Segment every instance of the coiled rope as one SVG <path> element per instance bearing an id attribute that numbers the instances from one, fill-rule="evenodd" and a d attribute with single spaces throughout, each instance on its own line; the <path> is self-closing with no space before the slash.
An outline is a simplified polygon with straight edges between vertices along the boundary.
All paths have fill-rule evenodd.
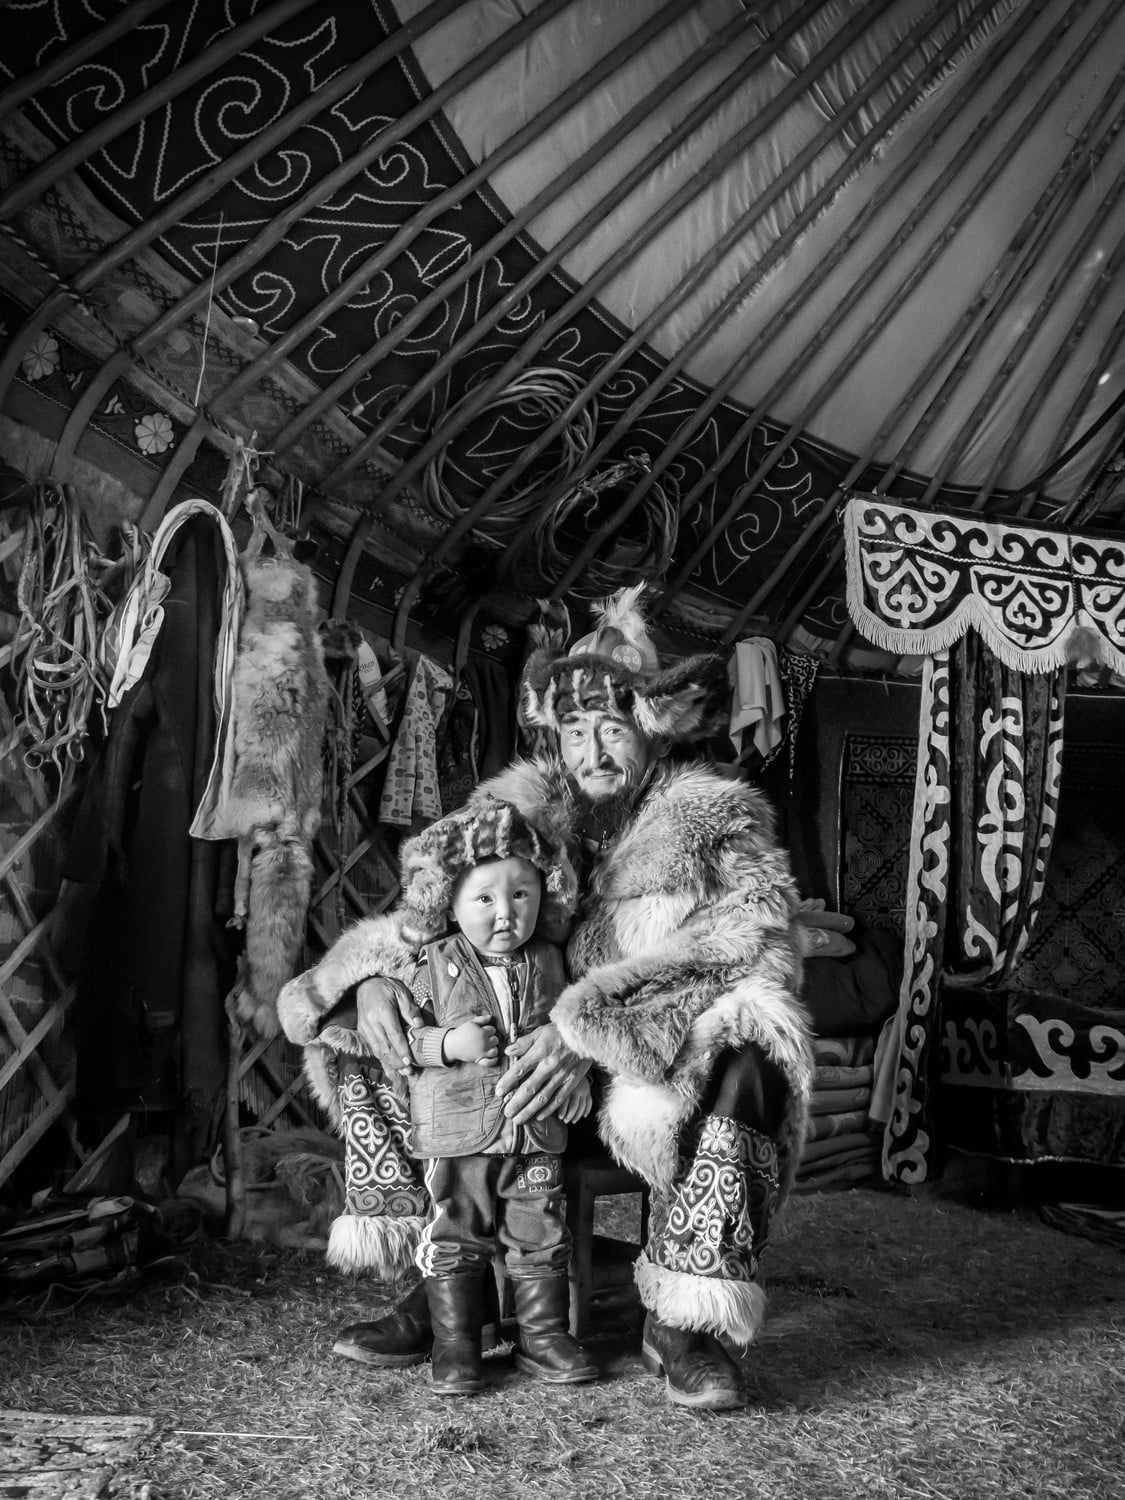
<path id="1" fill-rule="evenodd" d="M 473 534 L 484 542 L 503 548 L 526 517 L 538 517 L 527 545 L 534 556 L 542 582 L 551 583 L 561 577 L 577 552 L 583 532 L 591 532 L 606 516 L 598 497 L 605 491 L 634 481 L 651 468 L 648 456 L 641 451 L 583 477 L 571 486 L 566 484 L 596 443 L 598 404 L 593 397 L 574 414 L 555 439 L 559 452 L 553 468 L 536 470 L 533 477 L 496 500 L 489 512 L 474 523 Z M 677 537 L 678 508 L 663 485 L 654 483 L 640 512 L 630 518 L 628 535 L 617 538 L 605 554 L 592 560 L 576 593 L 598 597 L 642 576 L 655 577 L 666 571 Z M 482 408 L 474 430 L 485 434 L 476 444 L 477 454 L 502 422 L 521 429 L 549 425 L 586 387 L 578 374 L 556 367 L 537 367 L 525 371 Z M 454 496 L 448 482 L 452 465 L 448 444 L 432 459 L 423 474 L 420 488 L 425 507 L 436 518 L 454 525 L 469 507 Z M 542 496 L 561 489 L 559 500 L 544 510 Z"/>
<path id="2" fill-rule="evenodd" d="M 39 488 L 29 506 L 22 565 L 17 590 L 19 616 L 11 647 L 16 722 L 28 746 L 23 755 L 26 766 L 37 771 L 52 762 L 63 786 L 74 764 L 83 759 L 84 742 L 95 711 L 100 712 L 104 729 L 106 688 L 97 668 L 99 629 L 113 607 L 101 584 L 111 566 L 96 546 L 73 499 L 65 487 L 49 484 Z"/>
<path id="3" fill-rule="evenodd" d="M 523 517 L 534 509 L 538 497 L 548 485 L 571 474 L 593 444 L 596 426 L 596 403 L 592 402 L 583 407 L 561 431 L 557 440 L 561 450 L 556 466 L 545 475 L 541 470 L 524 484 L 498 499 L 490 512 L 477 521 L 473 531 L 484 540 L 502 545 Z M 512 414 L 509 419 L 519 426 L 546 425 L 564 409 L 583 388 L 583 382 L 576 374 L 559 368 L 543 367 L 528 369 L 508 385 L 479 414 L 478 422 L 490 433 L 498 414 L 508 409 Z M 424 503 L 434 516 L 453 524 L 469 506 L 460 504 L 447 485 L 448 445 L 433 457 L 423 474 L 420 487 Z M 457 409 L 456 405 L 446 415 L 448 420 Z"/>
<path id="4" fill-rule="evenodd" d="M 676 545 L 679 515 L 676 501 L 658 480 L 650 487 L 643 506 L 629 516 L 629 533 L 620 533 L 600 555 L 590 557 L 570 590 L 580 598 L 599 598 L 642 578 L 657 581 L 666 573 Z M 540 517 L 532 537 L 536 570 L 543 581 L 553 585 L 568 569 L 580 547 L 575 536 L 594 532 L 608 514 L 600 497 L 606 490 L 630 487 L 651 468 L 649 457 L 642 450 L 592 473 L 577 484 Z M 566 527 L 566 543 L 560 539 Z"/>

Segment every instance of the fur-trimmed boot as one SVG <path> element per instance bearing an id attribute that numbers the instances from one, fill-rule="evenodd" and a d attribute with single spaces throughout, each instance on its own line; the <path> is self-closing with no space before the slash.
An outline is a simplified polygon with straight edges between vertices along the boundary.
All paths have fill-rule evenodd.
<path id="1" fill-rule="evenodd" d="M 735 1408 L 746 1404 L 739 1371 L 716 1338 L 706 1334 L 673 1327 L 660 1321 L 650 1311 L 645 1318 L 642 1346 L 642 1363 L 651 1374 L 665 1376 L 667 1393 L 673 1403 L 698 1409 L 715 1410 Z"/>
<path id="2" fill-rule="evenodd" d="M 537 1379 L 556 1384 L 586 1383 L 598 1379 L 598 1369 L 568 1331 L 570 1294 L 569 1279 L 566 1274 L 555 1273 L 531 1278 L 512 1278 L 519 1343 L 514 1358 L 517 1368 Z"/>
<path id="3" fill-rule="evenodd" d="M 465 1274 L 445 1277 L 426 1277 L 423 1283 L 428 1301 L 433 1332 L 431 1383 L 434 1393 L 440 1395 L 471 1395 L 483 1389 L 481 1337 L 482 1315 L 481 1283 L 478 1274 Z"/>
<path id="4" fill-rule="evenodd" d="M 419 1364 L 430 1358 L 433 1339 L 429 1305 L 424 1285 L 420 1282 L 382 1319 L 352 1323 L 341 1329 L 333 1346 L 334 1354 L 377 1368 L 407 1367 Z M 491 1273 L 486 1273 L 481 1286 L 482 1320 L 481 1343 L 484 1351 L 494 1349 L 500 1340 L 500 1309 L 495 1279 Z"/>

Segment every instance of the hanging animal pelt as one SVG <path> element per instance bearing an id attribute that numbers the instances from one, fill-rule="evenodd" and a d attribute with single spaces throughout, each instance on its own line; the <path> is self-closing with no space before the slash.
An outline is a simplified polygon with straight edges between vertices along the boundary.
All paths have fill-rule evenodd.
<path id="1" fill-rule="evenodd" d="M 233 672 L 235 758 L 233 776 L 221 817 L 226 832 L 239 838 L 239 877 L 234 920 L 246 922 L 245 952 L 235 996 L 238 1017 L 267 1039 L 277 1035 L 276 999 L 281 986 L 294 974 L 301 954 L 313 876 L 312 843 L 320 824 L 323 767 L 322 748 L 328 692 L 323 649 L 317 627 L 319 613 L 315 582 L 308 567 L 285 555 L 262 557 L 248 554 L 243 559 L 248 599 Z"/>

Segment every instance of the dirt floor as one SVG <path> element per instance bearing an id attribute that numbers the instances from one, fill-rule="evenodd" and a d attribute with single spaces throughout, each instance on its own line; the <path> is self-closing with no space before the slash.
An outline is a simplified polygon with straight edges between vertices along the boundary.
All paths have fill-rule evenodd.
<path id="1" fill-rule="evenodd" d="M 815 1500 L 1005 1497 L 1125 1497 L 1125 1256 L 1120 1248 L 1050 1228 L 1028 1201 L 1012 1201 L 991 1176 L 964 1171 L 908 1193 L 864 1187 L 797 1196 L 777 1229 L 767 1260 L 771 1317 L 743 1364 L 751 1404 L 742 1411 L 707 1416 L 673 1407 L 640 1362 L 637 1320 L 608 1319 L 586 1343 L 603 1370 L 599 1384 L 559 1390 L 528 1381 L 501 1352 L 490 1358 L 488 1389 L 475 1399 L 432 1396 L 426 1367 L 376 1374 L 331 1353 L 335 1327 L 379 1308 L 380 1288 L 339 1279 L 312 1253 L 219 1243 L 200 1234 L 148 1270 L 130 1292 L 41 1294 L 5 1308 L 0 1323 L 0 1404 L 14 1412 L 148 1417 L 155 1428 L 117 1465 L 105 1493 L 141 1500 L 350 1500 L 354 1497 L 630 1497 Z M 0 1496 L 32 1493 L 6 1483 L 0 1463 Z"/>

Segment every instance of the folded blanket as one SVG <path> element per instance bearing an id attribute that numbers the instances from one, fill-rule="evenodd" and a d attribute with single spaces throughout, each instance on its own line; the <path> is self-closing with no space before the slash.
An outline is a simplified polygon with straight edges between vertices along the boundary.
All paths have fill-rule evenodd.
<path id="1" fill-rule="evenodd" d="M 803 1167 L 810 1163 L 840 1162 L 858 1155 L 873 1153 L 875 1146 L 873 1137 L 863 1130 L 844 1135 L 806 1143 L 801 1155 L 800 1165 Z"/>
<path id="2" fill-rule="evenodd" d="M 833 1065 L 851 1067 L 873 1063 L 876 1041 L 873 1035 L 861 1034 L 851 1036 L 829 1037 L 813 1037 L 813 1048 L 814 1061 L 817 1067 Z"/>
<path id="3" fill-rule="evenodd" d="M 871 1086 L 843 1089 L 814 1090 L 810 1096 L 809 1106 L 811 1114 L 816 1116 L 841 1113 L 869 1106 L 872 1094 Z"/>
<path id="4" fill-rule="evenodd" d="M 815 1066 L 812 1086 L 814 1091 L 838 1088 L 848 1088 L 873 1085 L 874 1071 L 873 1064 L 868 1064 L 856 1066 L 826 1065 L 819 1064 Z"/>
<path id="5" fill-rule="evenodd" d="M 844 1135 L 867 1129 L 869 1118 L 868 1111 L 864 1108 L 841 1113 L 810 1117 L 805 1137 L 806 1141 L 822 1140 L 831 1137 Z"/>
<path id="6" fill-rule="evenodd" d="M 795 1186 L 795 1192 L 812 1192 L 831 1186 L 851 1186 L 875 1175 L 875 1160 L 873 1156 L 870 1160 L 859 1160 L 822 1171 L 815 1171 L 807 1175 L 799 1172 Z"/>

